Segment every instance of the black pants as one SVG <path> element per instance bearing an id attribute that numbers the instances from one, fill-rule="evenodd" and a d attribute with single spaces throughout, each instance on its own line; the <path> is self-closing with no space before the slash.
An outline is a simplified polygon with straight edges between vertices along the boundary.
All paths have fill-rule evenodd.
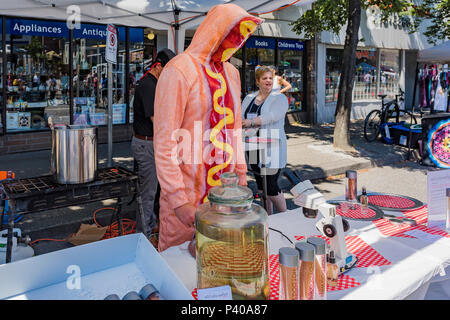
<path id="1" fill-rule="evenodd" d="M 270 174 L 266 175 L 267 189 L 267 195 L 270 196 L 277 196 L 280 192 L 281 194 L 281 190 L 278 184 L 278 180 L 281 170 L 281 169 L 267 169 L 271 171 L 276 170 L 276 172 L 268 172 L 272 174 Z M 258 189 L 259 190 L 264 190 L 263 187 L 263 181 L 264 177 L 261 173 L 261 168 L 256 164 L 251 164 L 249 165 L 251 170 L 254 174 Z"/>

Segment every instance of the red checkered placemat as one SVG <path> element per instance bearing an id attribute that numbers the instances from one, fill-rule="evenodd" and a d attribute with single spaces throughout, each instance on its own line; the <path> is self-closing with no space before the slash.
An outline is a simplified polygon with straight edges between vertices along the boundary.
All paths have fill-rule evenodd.
<path id="1" fill-rule="evenodd" d="M 415 202 L 411 200 L 404 197 L 399 196 L 387 195 L 368 195 L 368 198 L 369 204 L 375 205 L 380 207 L 387 208 L 405 209 L 412 208 L 415 206 Z"/>
<path id="2" fill-rule="evenodd" d="M 392 263 L 386 259 L 378 252 L 369 245 L 358 236 L 346 236 L 345 238 L 347 249 L 350 253 L 355 255 L 359 259 L 355 267 L 362 268 L 374 266 L 380 266 L 389 265 Z M 303 236 L 295 236 L 294 238 L 299 241 L 300 241 L 306 238 Z M 319 237 L 327 241 L 329 245 L 329 239 L 322 235 L 318 235 L 315 237 Z"/>
<path id="3" fill-rule="evenodd" d="M 344 217 L 354 219 L 368 219 L 372 218 L 376 216 L 376 212 L 372 209 L 368 207 L 367 212 L 362 212 L 362 209 L 360 205 L 355 205 L 353 209 L 352 210 L 352 206 L 344 202 L 343 202 L 338 206 L 336 208 L 336 213 Z"/>

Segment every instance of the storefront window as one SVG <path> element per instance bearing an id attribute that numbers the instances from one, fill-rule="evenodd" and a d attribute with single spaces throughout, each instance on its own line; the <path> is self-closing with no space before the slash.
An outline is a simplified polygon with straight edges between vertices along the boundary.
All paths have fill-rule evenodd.
<path id="1" fill-rule="evenodd" d="M 400 54 L 398 50 L 381 50 L 380 63 L 380 94 L 386 94 L 390 97 L 394 98 L 399 92 L 399 81 L 400 59 Z"/>
<path id="2" fill-rule="evenodd" d="M 40 130 L 48 128 L 48 118 L 51 117 L 55 123 L 68 122 L 69 116 L 69 107 L 65 87 L 65 78 L 68 74 L 68 30 L 65 23 L 58 22 L 16 19 L 7 19 L 7 35 L 6 39 L 7 59 L 7 99 L 6 126 L 7 132 Z"/>
<path id="3" fill-rule="evenodd" d="M 73 120 L 74 124 L 106 125 L 108 118 L 108 64 L 105 58 L 106 25 L 98 25 L 82 24 L 80 29 L 74 29 L 73 56 L 73 91 L 74 95 L 73 108 L 74 115 Z M 112 66 L 113 86 L 113 99 L 112 103 L 113 115 L 113 124 L 121 124 L 126 122 L 125 81 L 125 27 L 118 27 L 119 36 L 117 64 Z"/>
<path id="4" fill-rule="evenodd" d="M 356 71 L 354 83 L 353 96 L 353 101 L 372 99 L 378 99 L 376 91 L 377 85 L 377 65 L 378 55 L 376 49 L 369 49 L 367 50 L 356 50 Z"/>
<path id="5" fill-rule="evenodd" d="M 245 78 L 247 90 L 247 93 L 253 92 L 258 90 L 255 79 L 255 73 L 256 67 L 263 65 L 270 66 L 275 66 L 275 48 L 276 42 L 274 38 L 250 37 L 246 43 L 246 73 Z"/>
<path id="6" fill-rule="evenodd" d="M 325 87 L 325 102 L 327 103 L 336 102 L 338 97 L 338 91 L 340 78 L 340 74 L 342 66 L 342 61 L 343 49 L 326 49 L 326 64 Z"/>
<path id="7" fill-rule="evenodd" d="M 372 99 L 378 99 L 377 92 L 377 71 L 378 51 L 375 49 L 356 50 L 356 63 L 354 83 L 353 94 L 353 101 L 358 101 Z M 326 103 L 337 102 L 341 69 L 342 67 L 343 49 L 327 49 L 327 59 L 325 85 L 326 87 Z"/>
<path id="8" fill-rule="evenodd" d="M 143 29 L 130 28 L 129 31 L 130 36 L 129 55 L 129 70 L 130 74 L 129 87 L 130 104 L 129 115 L 129 122 L 132 123 L 134 118 L 133 106 L 135 90 L 136 85 L 143 75 L 145 70 L 145 66 L 149 65 L 153 60 L 153 49 L 156 49 L 155 42 L 156 35 L 149 31 L 145 34 L 147 41 L 143 35 Z M 149 46 L 153 45 L 151 49 L 147 47 L 147 43 Z"/>
<path id="9" fill-rule="evenodd" d="M 303 62 L 303 57 L 304 43 L 300 41 L 279 39 L 278 42 L 278 48 L 279 52 L 278 57 L 278 66 L 277 75 L 281 76 L 291 84 L 292 88 L 287 95 L 289 102 L 289 110 L 300 110 L 304 111 L 304 97 Z"/>

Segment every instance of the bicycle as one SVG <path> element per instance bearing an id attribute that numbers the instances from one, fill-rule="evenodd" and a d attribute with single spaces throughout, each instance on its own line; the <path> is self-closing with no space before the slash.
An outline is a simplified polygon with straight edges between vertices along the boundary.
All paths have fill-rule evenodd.
<path id="1" fill-rule="evenodd" d="M 364 137 L 368 142 L 372 142 L 376 140 L 381 132 L 384 137 L 384 133 L 380 130 L 393 124 L 400 124 L 400 118 L 407 116 L 411 119 L 414 124 L 417 124 L 417 119 L 410 111 L 400 108 L 400 104 L 404 104 L 404 93 L 400 88 L 400 94 L 395 95 L 395 99 L 392 100 L 385 103 L 384 99 L 388 96 L 386 94 L 378 95 L 382 100 L 381 110 L 377 109 L 373 110 L 369 113 L 365 119 L 364 126 Z M 388 122 L 395 117 L 396 122 Z"/>

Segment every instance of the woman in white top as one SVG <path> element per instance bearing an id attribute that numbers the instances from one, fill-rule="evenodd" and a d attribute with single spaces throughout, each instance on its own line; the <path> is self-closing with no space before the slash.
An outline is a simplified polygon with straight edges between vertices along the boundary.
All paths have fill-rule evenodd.
<path id="1" fill-rule="evenodd" d="M 271 139 L 267 144 L 266 160 L 264 164 L 268 171 L 266 176 L 267 180 L 267 190 L 268 198 L 266 201 L 266 206 L 268 214 L 273 214 L 272 204 L 278 212 L 283 212 L 287 210 L 286 205 L 286 201 L 277 181 L 281 170 L 286 166 L 287 158 L 287 152 L 286 135 L 284 129 L 285 119 L 285 115 L 288 109 L 288 102 L 285 95 L 272 90 L 273 84 L 273 69 L 266 66 L 260 66 L 255 73 L 256 83 L 259 88 L 259 91 L 247 95 L 242 102 L 242 114 L 243 120 L 242 124 L 243 128 L 258 128 L 258 135 L 260 139 Z M 261 160 L 256 156 L 249 155 L 249 165 L 254 174 L 260 193 L 263 188 L 260 170 L 262 164 Z"/>
<path id="2" fill-rule="evenodd" d="M 282 93 L 288 92 L 292 87 L 292 85 L 286 80 L 283 77 L 276 75 L 276 72 L 274 68 L 273 73 L 273 84 L 272 91 Z"/>

